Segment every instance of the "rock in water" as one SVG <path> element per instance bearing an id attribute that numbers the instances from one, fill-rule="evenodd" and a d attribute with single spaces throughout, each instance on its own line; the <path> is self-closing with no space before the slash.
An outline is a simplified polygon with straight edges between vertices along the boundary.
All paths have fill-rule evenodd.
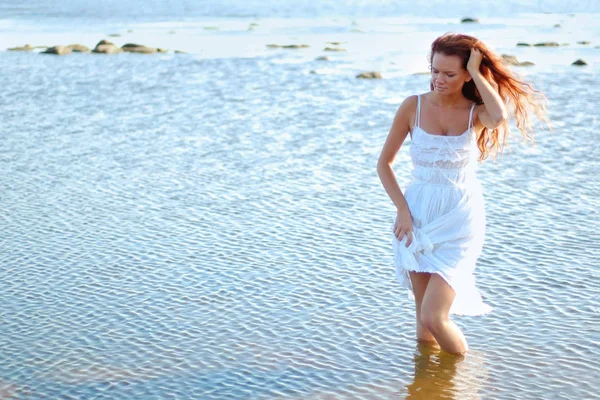
<path id="1" fill-rule="evenodd" d="M 378 72 L 363 72 L 356 76 L 356 78 L 363 79 L 382 79 L 382 77 L 380 73 Z"/>
<path id="2" fill-rule="evenodd" d="M 557 47 L 561 46 L 557 43 L 555 42 L 540 42 L 542 43 L 537 43 L 533 46 L 540 47 Z"/>
<path id="3" fill-rule="evenodd" d="M 6 49 L 9 51 L 31 51 L 35 48 L 28 44 L 24 45 L 26 46 L 22 46 L 10 48 Z"/>
<path id="4" fill-rule="evenodd" d="M 86 53 L 90 52 L 90 49 L 86 46 L 79 44 L 72 44 L 66 47 L 70 48 L 73 52 L 79 52 Z"/>
<path id="5" fill-rule="evenodd" d="M 503 60 L 506 64 L 517 66 L 531 66 L 535 65 L 535 64 L 529 61 L 521 62 L 518 61 L 516 56 L 513 55 L 503 54 L 501 56 Z"/>
<path id="6" fill-rule="evenodd" d="M 54 46 L 49 48 L 44 51 L 43 51 L 39 54 L 46 54 L 63 55 L 70 54 L 72 51 L 69 47 L 65 46 L 57 45 L 59 46 Z"/>
<path id="7" fill-rule="evenodd" d="M 120 53 L 122 50 L 114 45 L 112 42 L 105 40 L 101 40 L 92 51 L 93 53 L 108 54 Z"/>
<path id="8" fill-rule="evenodd" d="M 124 45 L 120 48 L 125 52 L 128 52 L 145 54 L 149 54 L 156 53 L 158 49 L 142 45 L 132 43 L 128 43 Z"/>

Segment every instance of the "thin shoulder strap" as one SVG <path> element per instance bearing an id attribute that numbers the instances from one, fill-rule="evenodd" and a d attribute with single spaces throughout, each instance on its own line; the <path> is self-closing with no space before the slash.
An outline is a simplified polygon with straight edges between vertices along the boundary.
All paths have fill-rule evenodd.
<path id="1" fill-rule="evenodd" d="M 417 109 L 416 114 L 415 122 L 415 126 L 420 127 L 420 110 L 421 104 L 420 95 L 418 95 Z"/>
<path id="2" fill-rule="evenodd" d="M 468 128 L 469 130 L 472 129 L 472 116 L 474 108 L 476 104 L 477 103 L 473 102 L 472 105 L 470 112 L 469 119 Z"/>

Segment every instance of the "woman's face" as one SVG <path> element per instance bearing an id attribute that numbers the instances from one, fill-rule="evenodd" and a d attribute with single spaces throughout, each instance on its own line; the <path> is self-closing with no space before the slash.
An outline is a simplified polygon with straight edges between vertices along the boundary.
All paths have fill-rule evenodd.
<path id="1" fill-rule="evenodd" d="M 434 88 L 433 90 L 441 94 L 448 94 L 461 91 L 463 84 L 471 79 L 471 78 L 468 72 L 462 68 L 462 61 L 460 57 L 455 55 L 448 55 L 441 53 L 434 53 L 432 60 L 431 72 L 432 76 L 431 81 Z"/>

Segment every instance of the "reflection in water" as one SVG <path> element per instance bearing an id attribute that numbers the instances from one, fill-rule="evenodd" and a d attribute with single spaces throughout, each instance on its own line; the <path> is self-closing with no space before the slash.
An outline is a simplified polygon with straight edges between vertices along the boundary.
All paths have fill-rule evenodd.
<path id="1" fill-rule="evenodd" d="M 486 370 L 482 358 L 471 350 L 466 357 L 450 354 L 440 350 L 439 347 L 426 344 L 418 343 L 414 358 L 415 369 L 413 382 L 407 385 L 407 399 L 415 400 L 420 399 L 428 400 L 441 399 L 480 399 L 479 390 L 485 378 Z"/>

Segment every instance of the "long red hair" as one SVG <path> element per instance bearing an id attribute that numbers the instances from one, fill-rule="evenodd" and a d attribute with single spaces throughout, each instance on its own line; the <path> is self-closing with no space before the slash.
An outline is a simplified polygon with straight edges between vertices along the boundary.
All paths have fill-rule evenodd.
<path id="1" fill-rule="evenodd" d="M 465 70 L 470 56 L 471 48 L 479 49 L 483 56 L 480 67 L 480 71 L 485 79 L 497 88 L 499 94 L 507 106 L 508 111 L 513 113 L 515 117 L 517 128 L 521 131 L 523 139 L 527 142 L 535 143 L 530 115 L 531 109 L 539 119 L 549 125 L 546 113 L 545 96 L 506 67 L 502 58 L 495 53 L 482 41 L 469 35 L 450 33 L 446 33 L 435 40 L 432 44 L 429 56 L 430 66 L 435 53 L 442 53 L 446 55 L 455 55 L 461 58 L 462 66 Z M 491 151 L 495 156 L 502 151 L 504 146 L 507 142 L 509 130 L 505 121 L 501 127 L 492 130 L 485 128 L 477 141 L 478 147 L 481 153 L 480 160 L 486 159 Z M 463 85 L 462 92 L 465 97 L 479 104 L 484 103 L 472 79 Z M 434 90 L 432 82 L 429 89 Z"/>

